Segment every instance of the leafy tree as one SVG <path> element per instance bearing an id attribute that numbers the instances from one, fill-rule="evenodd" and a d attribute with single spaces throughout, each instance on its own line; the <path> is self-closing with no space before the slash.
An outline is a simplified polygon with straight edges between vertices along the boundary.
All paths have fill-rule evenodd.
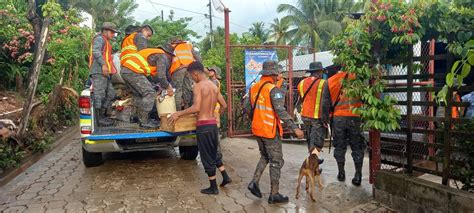
<path id="1" fill-rule="evenodd" d="M 80 9 L 88 13 L 92 16 L 92 20 L 93 24 L 92 28 L 98 31 L 103 22 L 113 22 L 121 29 L 125 28 L 127 25 L 136 23 L 131 15 L 136 8 L 138 8 L 138 4 L 136 4 L 135 0 L 67 0 L 69 5 L 72 7 Z"/>
<path id="2" fill-rule="evenodd" d="M 286 12 L 288 15 L 283 18 L 282 21 L 289 22 L 294 28 L 288 32 L 295 35 L 290 43 L 307 46 L 321 50 L 329 50 L 329 42 L 333 37 L 341 32 L 343 27 L 341 23 L 344 13 L 347 13 L 351 9 L 354 4 L 352 0 L 297 0 L 296 5 L 286 4 L 280 4 L 277 9 L 278 13 Z"/>
<path id="3" fill-rule="evenodd" d="M 249 33 L 253 36 L 260 39 L 260 41 L 264 42 L 267 41 L 267 40 L 269 36 L 269 32 L 266 28 L 265 30 L 265 24 L 262 22 L 256 22 L 252 24 L 252 25 L 249 29 Z"/>
<path id="4" fill-rule="evenodd" d="M 291 33 L 288 32 L 290 27 L 290 23 L 286 20 L 281 20 L 277 18 L 276 17 L 270 25 L 270 31 L 269 38 L 268 36 L 269 41 L 276 43 L 274 44 L 282 45 L 287 44 L 289 40 L 290 42 L 291 37 Z"/>
<path id="5" fill-rule="evenodd" d="M 142 23 L 147 24 L 153 27 L 155 33 L 149 42 L 153 46 L 160 46 L 164 44 L 174 37 L 177 37 L 184 40 L 190 40 L 191 37 L 199 38 L 198 34 L 192 30 L 188 29 L 188 25 L 192 18 L 186 17 L 187 18 L 182 18 L 175 20 L 169 19 L 171 20 L 163 20 L 158 16 L 150 20 L 146 20 Z"/>

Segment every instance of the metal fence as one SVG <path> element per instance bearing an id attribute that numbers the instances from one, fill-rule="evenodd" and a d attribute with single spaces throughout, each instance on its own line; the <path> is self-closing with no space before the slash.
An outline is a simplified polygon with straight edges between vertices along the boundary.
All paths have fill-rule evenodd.
<path id="1" fill-rule="evenodd" d="M 373 184 L 376 171 L 380 169 L 402 172 L 420 176 L 424 174 L 430 174 L 441 177 L 442 184 L 449 185 L 449 179 L 455 180 L 460 179 L 451 172 L 453 160 L 453 154 L 459 149 L 454 140 L 460 136 L 473 138 L 474 134 L 471 132 L 455 130 L 455 126 L 469 122 L 471 120 L 453 116 L 454 110 L 461 111 L 462 107 L 467 107 L 470 103 L 464 103 L 452 96 L 458 93 L 474 91 L 474 86 L 462 86 L 449 91 L 446 103 L 436 101 L 434 95 L 443 87 L 446 74 L 451 67 L 453 60 L 452 56 L 448 54 L 435 54 L 435 40 L 423 43 L 414 46 L 410 51 L 411 57 L 407 60 L 389 60 L 381 63 L 384 70 L 384 78 L 389 83 L 381 96 L 387 95 L 393 97 L 398 101 L 396 107 L 401 111 L 402 117 L 400 121 L 401 130 L 393 132 L 381 132 L 371 131 L 369 135 L 370 140 L 371 172 L 370 180 Z"/>

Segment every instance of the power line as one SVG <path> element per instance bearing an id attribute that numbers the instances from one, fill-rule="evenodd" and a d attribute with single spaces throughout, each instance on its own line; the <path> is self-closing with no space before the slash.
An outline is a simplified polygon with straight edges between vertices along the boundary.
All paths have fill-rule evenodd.
<path id="1" fill-rule="evenodd" d="M 191 13 L 202 15 L 207 15 L 204 13 L 202 13 L 190 10 L 177 7 L 164 4 L 159 3 L 149 0 L 150 3 L 162 6 L 167 7 L 174 9 Z M 242 28 L 248 30 L 248 27 L 243 26 L 239 24 L 232 22 L 229 23 Z M 213 17 L 223 21 L 225 19 L 216 16 L 214 15 L 211 16 Z"/>
<path id="2" fill-rule="evenodd" d="M 201 15 L 205 15 L 205 13 L 201 13 L 199 12 L 193 11 L 186 9 L 176 7 L 172 6 L 159 3 L 151 1 L 152 0 L 149 0 L 150 3 L 163 6 L 178 10 L 184 11 L 187 12 Z"/>

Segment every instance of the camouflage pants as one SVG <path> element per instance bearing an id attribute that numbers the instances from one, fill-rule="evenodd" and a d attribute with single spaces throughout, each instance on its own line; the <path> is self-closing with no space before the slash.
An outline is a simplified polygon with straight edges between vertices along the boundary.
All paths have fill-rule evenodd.
<path id="1" fill-rule="evenodd" d="M 361 140 L 361 131 L 360 129 L 361 121 L 359 117 L 334 117 L 333 122 L 333 128 L 334 148 L 335 146 L 334 155 L 336 161 L 341 163 L 345 161 L 345 155 L 347 150 L 347 146 L 350 145 L 352 152 L 351 154 L 355 164 L 363 164 L 364 153 L 366 146 L 363 140 Z"/>
<path id="2" fill-rule="evenodd" d="M 110 107 L 116 95 L 115 91 L 113 87 L 111 79 L 105 77 L 101 74 L 91 74 L 91 78 L 93 83 L 93 91 L 92 95 L 94 108 L 97 109 L 106 109 Z"/>
<path id="3" fill-rule="evenodd" d="M 121 71 L 121 75 L 126 84 L 129 86 L 132 91 L 133 95 L 134 105 L 137 110 L 145 113 L 149 113 L 152 111 L 155 101 L 156 97 L 156 93 L 152 85 L 148 79 L 144 75 L 136 73 L 124 67 L 122 67 Z"/>
<path id="4" fill-rule="evenodd" d="M 270 163 L 270 173 L 271 189 L 271 193 L 274 194 L 278 193 L 279 189 L 279 182 L 281 170 L 284 164 L 282 149 L 282 143 L 281 138 L 277 135 L 274 139 L 258 138 L 257 140 L 261 157 L 256 167 L 253 179 L 254 183 L 258 183 L 268 163 Z"/>
<path id="5" fill-rule="evenodd" d="M 321 119 L 317 119 L 307 118 L 303 117 L 303 121 L 305 126 L 306 131 L 305 136 L 308 146 L 308 151 L 311 152 L 314 148 L 318 148 L 320 150 L 322 149 L 324 145 L 324 141 L 326 134 L 327 129 L 323 126 L 323 121 L 322 123 Z"/>
<path id="6" fill-rule="evenodd" d="M 189 75 L 186 68 L 181 68 L 174 72 L 171 77 L 173 86 L 176 90 L 175 92 L 175 96 L 176 106 L 178 111 L 189 107 L 192 105 L 192 97 L 193 99 L 192 89 L 193 81 Z"/>

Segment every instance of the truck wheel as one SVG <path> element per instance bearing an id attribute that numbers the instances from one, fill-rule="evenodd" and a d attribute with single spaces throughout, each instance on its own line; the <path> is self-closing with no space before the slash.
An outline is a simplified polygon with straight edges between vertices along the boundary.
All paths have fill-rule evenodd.
<path id="1" fill-rule="evenodd" d="M 83 148 L 82 149 L 83 162 L 86 167 L 94 167 L 102 165 L 103 163 L 102 153 L 100 151 L 99 153 L 89 152 Z"/>
<path id="2" fill-rule="evenodd" d="M 187 160 L 195 160 L 197 158 L 198 152 L 198 148 L 195 144 L 195 146 L 180 146 L 179 149 L 180 155 L 182 159 Z"/>

